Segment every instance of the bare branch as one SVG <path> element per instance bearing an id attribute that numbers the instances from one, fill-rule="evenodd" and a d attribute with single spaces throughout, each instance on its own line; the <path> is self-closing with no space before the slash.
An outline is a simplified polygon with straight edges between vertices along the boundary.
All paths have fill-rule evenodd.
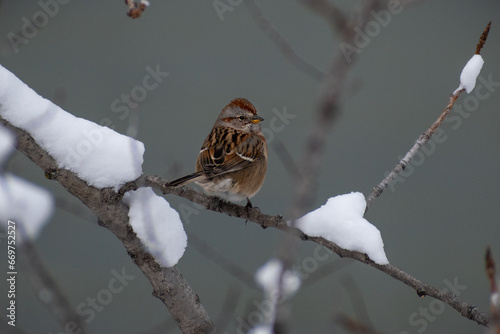
<path id="1" fill-rule="evenodd" d="M 183 331 L 187 332 L 200 331 L 206 333 L 215 333 L 215 329 L 199 300 L 198 296 L 193 292 L 176 268 L 161 268 L 150 254 L 144 250 L 142 244 L 128 224 L 128 208 L 120 201 L 121 195 L 106 189 L 100 190 L 89 186 L 70 171 L 58 168 L 54 159 L 38 146 L 29 134 L 0 118 L 0 122 L 16 134 L 18 138 L 17 148 L 85 204 L 98 216 L 102 225 L 112 231 L 124 245 L 131 257 L 152 284 L 154 293 L 169 309 Z M 288 225 L 281 215 L 273 216 L 264 214 L 256 207 L 250 208 L 222 201 L 218 198 L 208 196 L 192 189 L 182 188 L 167 188 L 163 185 L 168 181 L 158 177 L 143 175 L 139 180 L 125 184 L 124 189 L 130 190 L 145 185 L 151 186 L 166 194 L 174 194 L 201 205 L 207 209 L 255 222 L 264 228 L 272 227 L 303 240 L 309 240 L 325 247 L 342 257 L 350 258 L 371 266 L 413 288 L 419 296 L 429 296 L 441 300 L 454 308 L 464 316 L 486 326 L 489 320 L 487 316 L 476 307 L 458 299 L 455 295 L 437 289 L 420 281 L 391 264 L 385 265 L 377 265 L 365 254 L 344 249 L 335 244 L 320 237 L 309 237 L 299 230 Z"/>
<path id="2" fill-rule="evenodd" d="M 342 13 L 340 9 L 333 4 L 325 0 L 303 0 L 304 4 L 310 7 L 309 8 L 325 18 L 338 32 L 342 32 L 347 25 L 347 20 L 346 16 Z"/>
<path id="3" fill-rule="evenodd" d="M 346 59 L 342 52 L 338 52 L 334 60 L 328 79 L 325 83 L 325 88 L 312 129 L 306 141 L 306 144 L 300 166 L 300 170 L 302 177 L 297 184 L 296 189 L 291 205 L 291 216 L 295 219 L 304 214 L 314 201 L 317 190 L 317 177 L 320 173 L 321 166 L 326 148 L 327 139 L 335 120 L 340 113 L 341 108 L 340 104 L 347 79 L 347 75 L 356 57 L 354 53 L 350 59 Z M 351 43 L 355 33 L 354 27 L 359 26 L 364 27 L 369 19 L 369 12 L 379 7 L 381 2 L 374 0 L 367 2 L 358 16 L 353 17 L 342 31 L 342 42 Z"/>
<path id="4" fill-rule="evenodd" d="M 461 314 L 465 317 L 474 321 L 482 325 L 487 325 L 489 320 L 487 316 L 475 306 L 460 300 L 452 293 L 440 290 L 430 285 L 424 283 L 407 273 L 391 264 L 384 265 L 380 265 L 372 261 L 366 254 L 342 248 L 335 244 L 321 237 L 310 237 L 298 229 L 288 225 L 281 215 L 273 216 L 262 213 L 258 207 L 250 208 L 223 201 L 216 197 L 211 197 L 189 188 L 168 188 L 164 186 L 167 181 L 156 176 L 148 175 L 144 176 L 146 184 L 157 189 L 163 193 L 176 195 L 187 199 L 204 207 L 209 210 L 226 214 L 230 216 L 238 217 L 258 224 L 264 228 L 275 228 L 302 240 L 309 240 L 325 247 L 343 258 L 350 258 L 371 266 L 405 284 L 415 290 L 419 297 L 429 296 L 441 300 L 457 310 Z"/>
<path id="5" fill-rule="evenodd" d="M 380 196 L 385 189 L 389 184 L 399 174 L 405 169 L 409 162 L 415 155 L 423 145 L 425 145 L 440 126 L 445 118 L 451 111 L 455 103 L 459 96 L 465 89 L 455 91 L 450 97 L 448 104 L 438 118 L 417 140 L 413 146 L 402 159 L 382 182 L 373 188 L 372 193 L 367 197 L 366 202 L 367 202 L 366 211 L 368 210 L 376 197 Z M 476 47 L 476 54 L 479 54 L 486 41 L 490 29 L 491 23 L 490 21 L 489 23 L 483 32 Z"/>
<path id="6" fill-rule="evenodd" d="M 64 329 L 70 324 L 74 328 L 78 329 L 78 332 L 84 334 L 88 332 L 85 322 L 74 310 L 69 300 L 60 288 L 55 280 L 45 266 L 34 245 L 25 232 L 22 222 L 18 222 L 18 228 L 19 236 L 22 241 L 19 247 L 24 271 L 26 271 L 29 282 L 35 293 L 34 293 L 40 301 L 49 311 L 58 324 Z"/>
<path id="7" fill-rule="evenodd" d="M 292 225 L 294 226 L 295 220 L 309 210 L 314 202 L 317 193 L 318 177 L 326 149 L 327 139 L 335 120 L 340 113 L 340 102 L 344 93 L 347 75 L 353 63 L 353 58 L 347 59 L 340 47 L 333 60 L 331 69 L 324 81 L 325 85 L 325 90 L 321 100 L 314 124 L 307 139 L 299 170 L 300 177 L 295 184 L 295 188 L 288 211 L 292 219 Z M 276 304 L 276 312 L 274 324 L 274 329 L 286 330 L 286 325 L 289 320 L 289 306 L 287 300 L 280 298 L 283 294 L 283 280 L 284 274 L 294 263 L 298 247 L 297 241 L 290 237 L 285 237 L 280 248 L 279 258 L 282 263 L 278 296 L 277 301 L 283 301 Z M 341 34 L 341 44 L 352 42 L 355 35 L 355 27 L 365 27 L 369 19 L 368 13 L 379 6 L 379 0 L 365 1 L 360 12 L 352 15 L 348 19 L 342 15 L 340 11 L 332 5 L 328 5 L 330 13 L 333 17 L 332 24 Z"/>
<path id="8" fill-rule="evenodd" d="M 350 333 L 357 334 L 379 334 L 375 330 L 359 321 L 356 320 L 350 317 L 345 314 L 336 314 L 334 317 L 334 322 L 341 326 L 344 329 Z"/>
<path id="9" fill-rule="evenodd" d="M 372 323 L 367 310 L 366 303 L 364 299 L 360 289 L 355 280 L 351 275 L 345 274 L 341 281 L 342 285 L 344 289 L 348 294 L 350 298 L 353 305 L 354 310 L 357 314 L 357 318 L 360 323 L 367 329 L 374 329 L 373 323 Z"/>
<path id="10" fill-rule="evenodd" d="M 464 316 L 482 325 L 487 325 L 489 318 L 477 308 L 462 301 L 450 292 L 441 291 L 420 281 L 391 264 L 385 265 L 376 264 L 365 254 L 344 249 L 335 244 L 320 237 L 310 237 L 285 221 L 282 216 L 271 216 L 264 214 L 257 208 L 251 208 L 225 202 L 217 198 L 208 196 L 191 189 L 165 187 L 166 181 L 158 177 L 144 175 L 134 182 L 129 182 L 117 193 L 107 189 L 100 190 L 89 186 L 70 171 L 58 168 L 54 160 L 36 144 L 31 136 L 0 118 L 0 122 L 15 132 L 18 137 L 18 149 L 26 155 L 45 171 L 47 175 L 61 183 L 68 191 L 78 198 L 96 214 L 101 224 L 109 229 L 121 240 L 131 257 L 150 281 L 154 290 L 153 294 L 164 302 L 184 332 L 215 333 L 215 328 L 195 293 L 191 289 L 176 268 L 161 268 L 150 254 L 144 250 L 140 241 L 128 224 L 128 208 L 120 201 L 125 192 L 146 185 L 151 186 L 166 194 L 170 193 L 183 197 L 208 209 L 255 222 L 264 228 L 273 227 L 299 239 L 312 241 L 329 249 L 342 257 L 348 257 L 373 267 L 413 288 L 420 297 L 431 296 L 444 302 L 456 309 Z M 338 113 L 348 71 L 353 59 L 346 59 L 339 53 L 334 62 L 329 76 L 325 77 L 325 90 L 313 130 L 308 138 L 299 174 L 303 177 L 299 180 L 290 211 L 293 219 L 297 218 L 311 207 L 316 195 L 317 179 L 325 150 L 327 137 Z M 446 108 L 433 125 L 421 136 L 403 159 L 383 182 L 377 186 L 367 200 L 367 209 L 376 197 L 380 195 L 393 177 L 402 171 L 421 146 L 428 141 L 449 113 L 462 90 L 453 94 Z M 368 13 L 381 5 L 380 1 L 372 0 L 364 6 L 357 17 L 347 24 L 350 28 L 343 30 L 342 41 L 351 42 L 354 35 L 354 24 L 365 25 L 368 19 Z M 282 39 L 282 49 L 294 58 L 296 54 L 263 16 L 256 4 L 252 0 L 250 6 L 254 6 L 255 13 L 278 42 Z M 287 251 L 287 255 L 281 257 L 284 271 L 290 266 L 294 258 L 296 247 L 294 238 L 287 238 L 283 249 Z M 278 328 L 284 323 L 277 323 Z"/>
<path id="11" fill-rule="evenodd" d="M 491 25 L 491 20 L 483 32 L 477 45 L 476 48 L 475 54 L 477 54 L 479 55 L 481 50 L 483 47 L 487 39 Z"/>
<path id="12" fill-rule="evenodd" d="M 226 292 L 226 296 L 218 316 L 215 320 L 217 326 L 221 332 L 225 330 L 228 326 L 233 318 L 241 295 L 241 290 L 235 287 L 229 286 Z"/>
<path id="13" fill-rule="evenodd" d="M 322 71 L 306 61 L 295 52 L 293 48 L 284 38 L 272 24 L 270 23 L 254 0 L 248 0 L 243 3 L 246 5 L 257 24 L 275 45 L 285 58 L 288 61 L 309 76 L 318 81 L 322 81 L 327 75 Z"/>
<path id="14" fill-rule="evenodd" d="M 387 186 L 395 179 L 397 175 L 404 171 L 411 159 L 412 159 L 422 146 L 426 144 L 442 123 L 447 115 L 450 113 L 455 103 L 459 96 L 466 89 L 462 89 L 451 95 L 448 104 L 438 118 L 416 141 L 412 147 L 394 168 L 378 185 L 374 187 L 371 194 L 366 198 L 366 212 L 377 197 L 380 196 Z"/>
<path id="15" fill-rule="evenodd" d="M 494 333 L 496 334 L 500 334 L 500 310 L 498 306 L 498 289 L 496 279 L 496 275 L 495 262 L 491 253 L 490 247 L 487 247 L 486 256 L 486 272 L 490 285 L 491 298 L 490 302 L 491 306 L 491 316 L 493 325 Z"/>
<path id="16" fill-rule="evenodd" d="M 284 168 L 288 173 L 292 181 L 295 181 L 301 177 L 300 172 L 293 158 L 288 150 L 285 146 L 282 141 L 277 138 L 273 140 L 272 146 L 277 156 L 281 161 Z"/>
<path id="17" fill-rule="evenodd" d="M 203 240 L 194 234 L 192 232 L 189 236 L 189 243 L 201 253 L 222 268 L 232 276 L 247 286 L 253 289 L 258 289 L 253 278 L 253 275 L 249 273 L 243 268 L 224 255 L 214 249 Z"/>

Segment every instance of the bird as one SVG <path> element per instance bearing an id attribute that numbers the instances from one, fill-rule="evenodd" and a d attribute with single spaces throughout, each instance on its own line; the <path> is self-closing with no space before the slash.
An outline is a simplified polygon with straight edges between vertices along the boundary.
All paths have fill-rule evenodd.
<path id="1" fill-rule="evenodd" d="M 267 168 L 267 144 L 259 123 L 265 119 L 257 115 L 257 110 L 251 102 L 244 98 L 236 98 L 222 109 L 211 131 L 204 141 L 195 164 L 195 172 L 166 183 L 165 187 L 180 187 L 192 182 L 202 187 L 207 194 L 216 196 L 224 200 L 235 202 L 247 201 L 247 207 L 252 207 L 250 200 L 261 188 L 264 182 Z"/>

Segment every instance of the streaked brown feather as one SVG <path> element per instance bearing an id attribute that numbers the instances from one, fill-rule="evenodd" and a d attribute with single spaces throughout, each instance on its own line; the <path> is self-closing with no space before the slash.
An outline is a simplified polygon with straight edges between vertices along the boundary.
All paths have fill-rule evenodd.
<path id="1" fill-rule="evenodd" d="M 197 171 L 203 171 L 208 178 L 240 170 L 251 164 L 258 156 L 263 154 L 264 150 L 264 143 L 258 134 L 253 134 L 243 133 L 231 128 L 214 128 L 210 134 L 206 139 L 198 157 Z M 218 136 L 222 136 L 226 137 L 231 136 L 232 140 L 217 141 Z M 239 155 L 248 158 L 246 159 L 239 156 Z"/>

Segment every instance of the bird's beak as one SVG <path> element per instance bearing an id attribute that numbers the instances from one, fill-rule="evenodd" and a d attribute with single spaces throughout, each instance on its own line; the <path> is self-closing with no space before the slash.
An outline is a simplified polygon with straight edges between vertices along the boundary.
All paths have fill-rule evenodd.
<path id="1" fill-rule="evenodd" d="M 256 124 L 264 120 L 262 117 L 256 115 L 252 118 L 251 122 L 255 124 Z"/>

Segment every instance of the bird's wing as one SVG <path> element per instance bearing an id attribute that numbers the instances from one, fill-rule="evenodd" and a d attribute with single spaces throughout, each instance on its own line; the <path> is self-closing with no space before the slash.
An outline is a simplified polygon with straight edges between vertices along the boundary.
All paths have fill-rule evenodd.
<path id="1" fill-rule="evenodd" d="M 260 137 L 256 135 L 239 132 L 233 129 L 221 128 L 216 128 L 207 138 L 200 152 L 198 162 L 207 177 L 212 177 L 223 174 L 240 170 L 248 166 L 263 153 L 263 143 Z M 219 137 L 221 140 L 214 140 Z"/>

